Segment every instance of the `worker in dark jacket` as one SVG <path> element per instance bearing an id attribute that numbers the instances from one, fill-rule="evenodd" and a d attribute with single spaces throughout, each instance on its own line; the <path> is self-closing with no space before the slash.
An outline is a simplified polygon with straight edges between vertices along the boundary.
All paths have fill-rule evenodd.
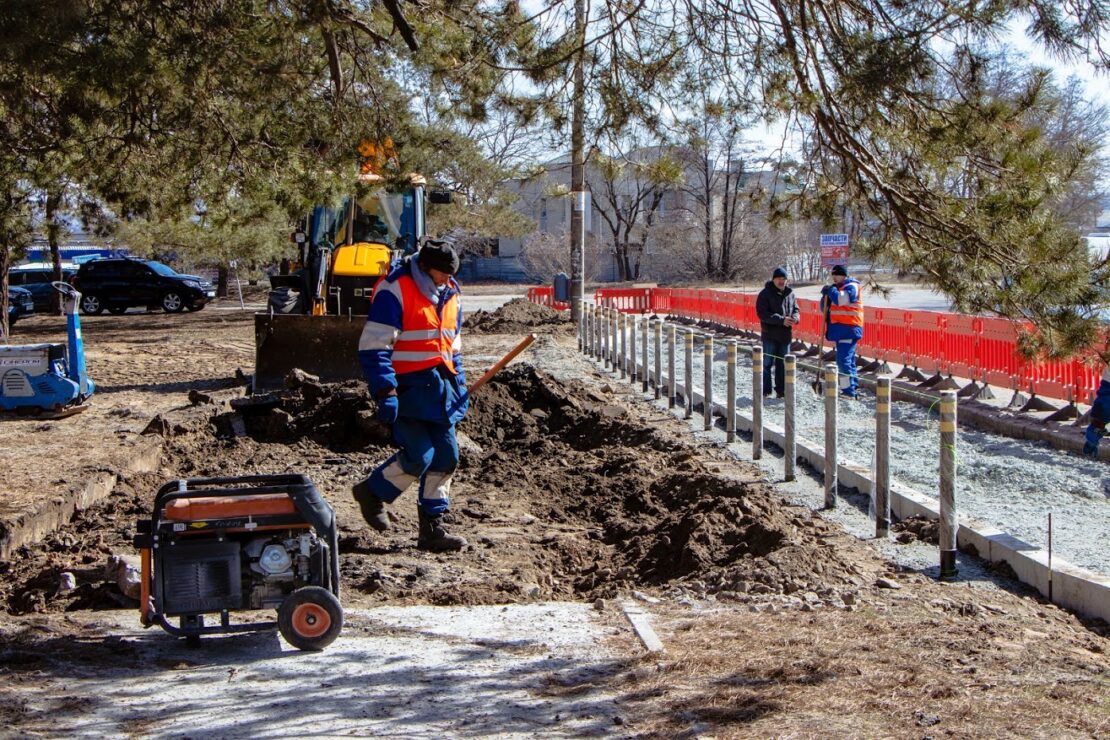
<path id="1" fill-rule="evenodd" d="M 774 371 L 773 385 L 774 391 L 779 398 L 783 398 L 785 372 L 784 357 L 789 353 L 792 340 L 792 327 L 800 322 L 800 314 L 793 290 L 787 285 L 788 277 L 785 268 L 776 266 L 770 279 L 758 295 L 756 303 L 756 311 L 761 324 L 761 336 L 763 352 L 763 395 L 768 398 L 772 391 L 772 366 Z"/>
<path id="2" fill-rule="evenodd" d="M 448 509 L 450 484 L 459 459 L 455 425 L 465 416 L 469 403 L 460 351 L 462 313 L 459 303 L 460 288 L 453 277 L 461 261 L 449 244 L 427 239 L 417 255 L 406 259 L 376 286 L 367 320 L 360 338 L 358 356 L 369 388 L 378 405 L 378 419 L 391 425 L 399 451 L 379 465 L 366 480 L 354 485 L 352 492 L 368 525 L 381 532 L 390 528 L 384 507 L 419 480 L 418 507 L 419 525 L 418 548 L 436 551 L 460 550 L 467 540 L 447 532 L 441 519 Z"/>
<path id="3" fill-rule="evenodd" d="M 1101 438 L 1106 435 L 1106 426 L 1110 419 L 1110 368 L 1106 368 L 1103 372 L 1099 386 L 1089 414 L 1089 424 L 1086 429 L 1085 438 L 1084 453 L 1097 458 L 1099 445 Z"/>

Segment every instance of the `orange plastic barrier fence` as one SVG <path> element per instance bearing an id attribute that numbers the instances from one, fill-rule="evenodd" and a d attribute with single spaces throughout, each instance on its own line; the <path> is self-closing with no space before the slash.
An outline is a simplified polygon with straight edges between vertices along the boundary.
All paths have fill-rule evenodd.
<path id="1" fill-rule="evenodd" d="M 858 349 L 862 355 L 917 368 L 928 373 L 941 373 L 1062 400 L 1090 403 L 1098 387 L 1104 365 L 1093 357 L 1029 362 L 1018 351 L 1019 324 L 1005 319 L 939 312 L 865 307 L 865 333 Z M 602 289 L 595 292 L 595 303 L 629 313 L 662 313 L 691 320 L 711 322 L 737 330 L 758 331 L 760 325 L 755 310 L 756 294 L 702 289 L 641 288 L 637 289 Z M 819 344 L 825 329 L 817 300 L 799 299 L 801 321 L 793 333 L 796 339 Z M 570 305 L 553 301 L 553 288 L 541 287 L 528 289 L 528 300 L 564 310 Z"/>
<path id="2" fill-rule="evenodd" d="M 529 287 L 527 294 L 527 299 L 531 302 L 541 305 L 551 307 L 557 310 L 569 310 L 570 306 L 569 302 L 554 301 L 554 287 Z"/>
<path id="3" fill-rule="evenodd" d="M 595 302 L 599 307 L 614 308 L 624 313 L 633 313 L 644 314 L 653 312 L 652 297 L 653 288 L 641 288 L 637 289 L 601 289 L 595 292 Z"/>

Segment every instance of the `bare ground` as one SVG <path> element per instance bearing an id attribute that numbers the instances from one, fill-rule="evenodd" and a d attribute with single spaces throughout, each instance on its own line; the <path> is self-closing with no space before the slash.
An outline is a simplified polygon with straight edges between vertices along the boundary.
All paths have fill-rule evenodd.
<path id="1" fill-rule="evenodd" d="M 637 657 L 621 639 L 612 648 L 630 655 L 605 673 L 553 678 L 545 691 L 555 699 L 600 689 L 617 691 L 627 711 L 613 734 L 670 737 L 681 735 L 1103 736 L 1110 730 L 1110 660 L 1105 625 L 1085 623 L 1012 583 L 1001 588 L 940 584 L 900 568 L 806 510 L 789 505 L 751 468 L 719 447 L 696 446 L 683 424 L 632 397 L 576 354 L 566 326 L 524 306 L 475 322 L 465 350 L 479 369 L 516 343 L 519 331 L 543 332 L 536 348 L 478 395 L 463 426 L 462 463 L 453 494 L 452 524 L 472 545 L 460 555 L 432 555 L 415 550 L 415 505 L 410 494 L 391 508 L 395 528 L 384 536 L 370 532 L 360 520 L 348 487 L 390 453 L 388 433 L 372 420 L 372 406 L 360 383 L 303 386 L 276 396 L 276 405 L 244 414 L 247 435 L 235 436 L 225 398 L 236 393 L 235 368 L 249 369 L 250 321 L 237 315 L 125 316 L 89 323 L 90 367 L 105 392 L 94 399 L 95 411 L 48 426 L 0 429 L 0 441 L 34 449 L 38 475 L 22 474 L 48 496 L 52 479 L 75 479 L 89 466 L 119 453 L 157 413 L 166 453 L 157 473 L 124 475 L 111 496 L 44 540 L 1 563 L 0 673 L 15 686 L 36 681 L 36 652 L 66 643 L 67 658 L 95 665 L 117 662 L 110 634 L 88 635 L 86 624 L 100 610 L 135 607 L 102 577 L 103 562 L 110 553 L 130 551 L 130 535 L 158 483 L 173 477 L 295 470 L 307 473 L 331 501 L 340 521 L 345 605 L 410 604 L 492 604 L 543 599 L 592 601 L 614 622 L 613 599 L 635 590 L 663 598 L 649 607 L 668 652 L 664 656 Z M 53 428 L 123 419 L 124 429 L 87 443 L 72 459 Z M 14 700 L 0 717 L 16 729 L 35 713 Z M 57 587 L 62 571 L 76 575 L 78 589 L 59 596 Z M 481 334 L 484 325 L 515 334 Z M 42 318 L 42 336 L 58 329 Z"/>

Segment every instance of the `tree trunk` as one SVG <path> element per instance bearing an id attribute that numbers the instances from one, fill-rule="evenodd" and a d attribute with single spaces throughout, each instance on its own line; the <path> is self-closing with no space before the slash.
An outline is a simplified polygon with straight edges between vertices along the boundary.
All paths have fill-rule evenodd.
<path id="1" fill-rule="evenodd" d="M 216 291 L 218 297 L 227 297 L 229 289 L 229 268 L 225 265 L 221 264 L 218 268 L 217 284 Z"/>
<path id="2" fill-rule="evenodd" d="M 52 189 L 47 192 L 45 207 L 47 238 L 50 250 L 53 267 L 53 281 L 62 281 L 63 277 L 61 265 L 60 242 L 61 226 L 57 218 L 62 196 L 61 189 Z M 50 299 L 50 312 L 54 315 L 62 315 L 61 295 L 56 291 L 52 291 Z"/>
<path id="3" fill-rule="evenodd" d="M 710 162 L 709 163 L 708 154 L 699 160 L 699 164 L 702 165 L 702 174 L 705 200 L 704 229 L 704 251 L 706 259 L 706 274 L 711 276 L 713 269 L 713 262 L 712 258 L 713 250 L 713 186 Z"/>
<path id="4" fill-rule="evenodd" d="M 8 245 L 0 244 L 0 338 L 7 338 L 9 335 L 8 312 L 9 298 L 9 281 L 8 279 L 11 259 Z"/>

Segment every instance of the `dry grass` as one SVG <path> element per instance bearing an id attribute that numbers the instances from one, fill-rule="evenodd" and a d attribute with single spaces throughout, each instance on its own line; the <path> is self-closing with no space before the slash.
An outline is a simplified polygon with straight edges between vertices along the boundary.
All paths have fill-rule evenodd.
<path id="1" fill-rule="evenodd" d="M 988 597 L 1008 601 L 1004 614 L 930 605 L 936 594 L 919 594 L 913 600 L 872 599 L 856 612 L 839 611 L 752 613 L 737 607 L 694 618 L 686 611 L 665 609 L 657 615 L 657 627 L 669 651 L 662 659 L 645 661 L 615 679 L 636 731 L 645 736 L 790 737 L 844 736 L 865 737 L 1096 737 L 1110 734 L 1110 641 L 1092 633 L 1064 612 L 1004 593 Z M 942 590 L 925 583 L 918 591 Z"/>

